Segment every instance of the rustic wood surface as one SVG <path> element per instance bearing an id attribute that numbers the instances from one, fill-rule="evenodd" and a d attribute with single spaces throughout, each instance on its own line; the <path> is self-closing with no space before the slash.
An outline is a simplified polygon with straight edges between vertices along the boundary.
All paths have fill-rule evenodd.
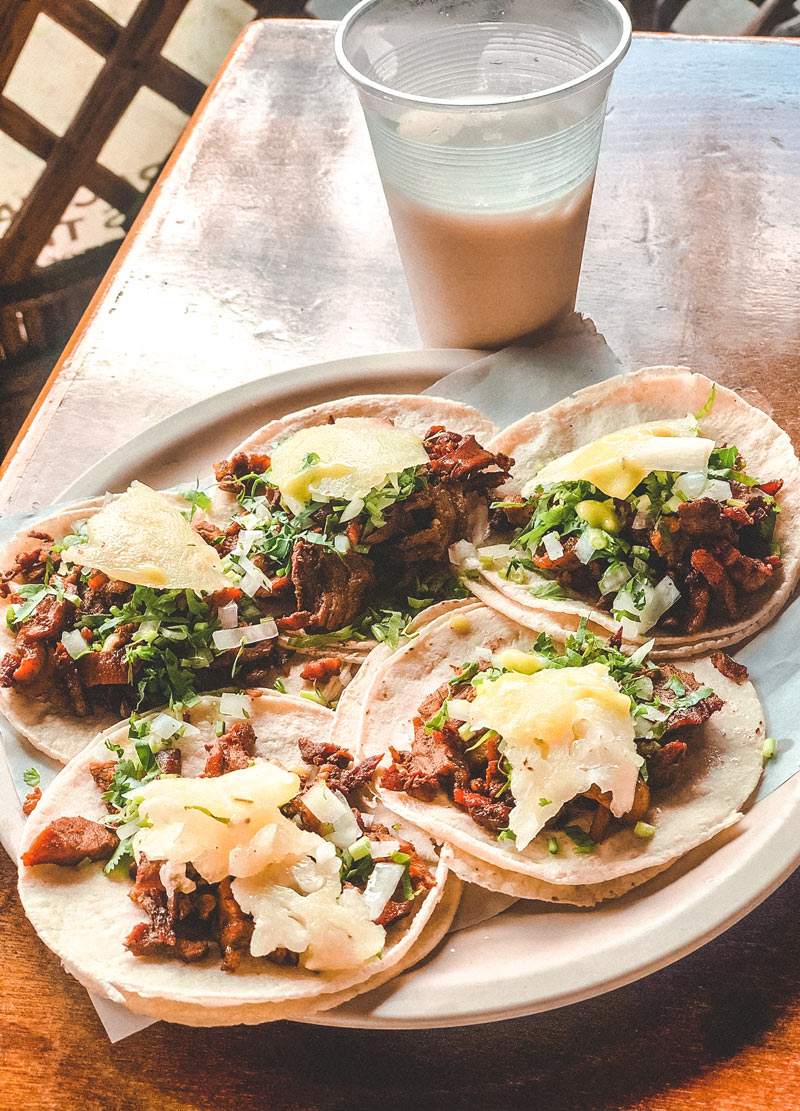
<path id="1" fill-rule="evenodd" d="M 249 30 L 211 93 L 66 353 L 0 480 L 0 510 L 50 502 L 75 475 L 136 432 L 200 396 L 276 371 L 326 358 L 415 347 L 418 339 L 361 118 L 352 93 L 333 66 L 330 24 L 278 22 Z M 550 1014 L 489 1026 L 426 1032 L 357 1032 L 282 1023 L 253 1029 L 193 1030 L 159 1024 L 111 1047 L 83 990 L 65 974 L 29 928 L 16 899 L 12 864 L 0 860 L 1 955 L 4 983 L 0 999 L 0 1108 L 172 1111 L 187 1108 L 520 1108 L 641 1111 L 794 1111 L 800 1104 L 800 935 L 796 927 L 797 874 L 742 922 L 705 948 L 643 982 Z M 626 366 L 686 362 L 739 389 L 770 411 L 800 441 L 798 408 L 800 229 L 800 130 L 797 124 L 798 44 L 773 40 L 694 40 L 640 35 L 614 80 L 577 307 L 592 316 Z"/>

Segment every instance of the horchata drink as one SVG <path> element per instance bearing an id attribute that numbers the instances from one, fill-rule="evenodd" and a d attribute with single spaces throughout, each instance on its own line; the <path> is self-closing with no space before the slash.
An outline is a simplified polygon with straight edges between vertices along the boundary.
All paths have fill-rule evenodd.
<path id="1" fill-rule="evenodd" d="M 358 88 L 422 337 L 431 346 L 491 347 L 540 328 L 573 309 L 607 97 L 613 71 L 630 44 L 630 21 L 619 0 L 510 0 L 502 6 L 489 0 L 363 0 L 342 22 L 337 35 L 337 59 Z"/>

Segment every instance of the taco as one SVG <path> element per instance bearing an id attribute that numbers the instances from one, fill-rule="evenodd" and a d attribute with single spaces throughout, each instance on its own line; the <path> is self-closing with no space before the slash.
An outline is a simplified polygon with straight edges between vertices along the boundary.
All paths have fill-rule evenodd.
<path id="1" fill-rule="evenodd" d="M 326 742 L 332 712 L 304 701 L 266 691 L 257 697 L 204 696 L 178 718 L 162 711 L 110 728 L 64 769 L 42 797 L 25 828 L 20 856 L 19 891 L 25 910 L 42 939 L 84 986 L 137 1012 L 192 1025 L 251 1023 L 305 1015 L 334 1006 L 385 981 L 429 952 L 448 929 L 458 902 L 460 882 L 447 874 L 448 849 L 438 855 L 430 839 L 384 812 L 369 795 L 376 760 L 355 765 L 349 753 Z"/>
<path id="2" fill-rule="evenodd" d="M 449 561 L 448 550 L 456 541 L 485 538 L 492 491 L 507 478 L 512 461 L 480 446 L 497 428 L 473 408 L 436 397 L 388 395 L 350 398 L 295 413 L 264 426 L 214 467 L 218 484 L 209 510 L 212 520 L 197 524 L 202 536 L 222 554 L 231 574 L 248 574 L 253 564 L 268 582 L 282 643 L 297 651 L 325 655 L 333 644 L 365 653 L 378 641 L 395 644 L 410 619 L 424 607 L 448 598 L 467 595 Z"/>
<path id="3" fill-rule="evenodd" d="M 81 750 L 98 732 L 132 711 L 189 701 L 197 692 L 234 686 L 245 687 L 269 683 L 287 654 L 278 646 L 276 626 L 261 606 L 224 574 L 220 557 L 190 526 L 191 502 L 177 494 L 161 494 L 135 482 L 126 493 L 69 507 L 15 537 L 0 559 L 0 695 L 5 716 L 38 748 L 63 763 Z"/>
<path id="4" fill-rule="evenodd" d="M 791 595 L 800 574 L 800 546 L 796 526 L 800 504 L 800 464 L 788 436 L 764 413 L 733 392 L 683 368 L 653 367 L 589 387 L 543 412 L 530 415 L 503 431 L 489 447 L 515 457 L 513 474 L 493 512 L 493 538 L 476 552 L 462 544 L 455 557 L 475 577 L 470 585 L 476 595 L 510 617 L 536 628 L 538 612 L 556 613 L 573 628 L 586 616 L 592 628 L 613 631 L 621 625 L 625 642 L 640 643 L 655 635 L 655 653 L 665 657 L 695 654 L 738 642 L 770 621 Z"/>
<path id="5" fill-rule="evenodd" d="M 649 644 L 625 653 L 618 636 L 606 641 L 582 625 L 570 633 L 543 615 L 538 634 L 481 605 L 432 623 L 379 667 L 364 695 L 357 743 L 360 758 L 382 757 L 381 797 L 388 807 L 454 848 L 453 868 L 461 877 L 516 896 L 589 904 L 632 888 L 737 821 L 761 774 L 764 727 L 760 703 L 744 669 L 722 653 L 716 660 L 694 659 L 675 664 L 649 661 Z"/>

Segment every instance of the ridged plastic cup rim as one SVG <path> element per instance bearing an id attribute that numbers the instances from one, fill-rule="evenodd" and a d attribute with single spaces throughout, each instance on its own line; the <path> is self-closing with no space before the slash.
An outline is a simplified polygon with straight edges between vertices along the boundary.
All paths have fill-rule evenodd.
<path id="1" fill-rule="evenodd" d="M 496 97 L 468 105 L 471 111 L 495 108 L 499 105 L 516 105 L 543 103 L 560 98 L 575 90 L 588 87 L 614 71 L 630 47 L 632 36 L 632 25 L 629 14 L 620 0 L 604 0 L 605 4 L 616 12 L 622 23 L 620 41 L 608 57 L 587 73 L 556 86 L 528 94 L 506 97 Z M 374 6 L 384 0 L 361 0 L 341 20 L 335 36 L 335 56 L 338 64 L 356 86 L 382 98 L 413 107 L 423 106 L 464 109 L 464 100 L 426 97 L 402 92 L 368 78 L 349 61 L 344 50 L 344 39 L 352 23 L 367 9 Z"/>

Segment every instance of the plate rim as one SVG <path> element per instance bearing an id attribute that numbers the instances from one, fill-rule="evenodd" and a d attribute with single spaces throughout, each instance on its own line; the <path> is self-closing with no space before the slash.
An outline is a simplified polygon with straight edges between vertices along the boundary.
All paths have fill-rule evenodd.
<path id="1" fill-rule="evenodd" d="M 625 936 L 598 954 L 586 952 L 569 964 L 580 982 L 562 986 L 563 990 L 534 985 L 526 997 L 509 1004 L 482 996 L 481 1006 L 457 1007 L 444 1015 L 440 995 L 429 1013 L 381 1014 L 379 1009 L 361 1014 L 347 1010 L 370 996 L 298 1022 L 352 1029 L 424 1029 L 447 1028 L 508 1020 L 538 1014 L 583 1001 L 630 984 L 669 965 L 707 944 L 748 914 L 784 882 L 800 862 L 800 822 L 794 821 L 800 811 L 800 772 L 766 798 L 748 811 L 742 821 L 743 852 L 737 865 L 679 902 L 663 920 L 677 928 L 656 931 L 648 938 L 640 928 L 633 943 Z M 341 396 L 341 383 L 360 382 L 360 392 L 370 392 L 370 374 L 404 373 L 403 393 L 419 392 L 446 374 L 485 357 L 486 352 L 442 349 L 423 349 L 342 358 L 297 366 L 214 394 L 160 420 L 89 467 L 63 490 L 61 500 L 94 496 L 104 490 L 103 473 L 140 467 L 143 461 L 165 447 L 178 431 L 184 437 L 200 430 L 210 417 L 234 416 L 244 407 L 307 393 L 312 388 L 330 389 L 330 399 Z M 389 994 L 410 977 L 426 974 L 424 965 L 403 974 L 380 991 Z M 764 828 L 781 834 L 765 838 L 751 817 L 756 811 L 766 820 Z M 493 930 L 491 920 L 471 929 Z M 442 996 L 453 996 L 458 989 L 449 986 Z M 582 967 L 600 959 L 600 969 Z"/>

